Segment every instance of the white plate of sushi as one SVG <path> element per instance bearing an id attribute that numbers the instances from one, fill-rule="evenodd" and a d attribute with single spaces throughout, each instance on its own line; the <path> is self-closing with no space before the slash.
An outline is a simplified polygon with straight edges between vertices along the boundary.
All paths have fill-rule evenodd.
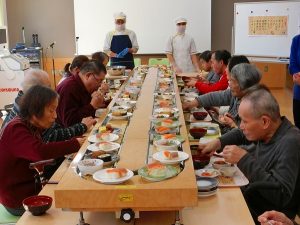
<path id="1" fill-rule="evenodd" d="M 117 134 L 109 133 L 100 133 L 102 134 L 98 134 L 92 135 L 88 137 L 88 141 L 94 143 L 98 143 L 102 141 L 105 141 L 110 142 L 115 141 L 119 139 L 119 136 Z"/>
<path id="2" fill-rule="evenodd" d="M 165 150 L 163 151 L 157 152 L 152 155 L 152 158 L 158 161 L 159 161 L 164 164 L 175 164 L 180 163 L 180 162 L 188 159 L 189 157 L 189 155 L 187 153 L 179 151 L 169 151 Z"/>
<path id="3" fill-rule="evenodd" d="M 107 152 L 111 152 L 116 150 L 120 148 L 120 144 L 113 142 L 109 142 L 103 141 L 98 143 L 94 143 L 92 144 L 87 146 L 87 149 L 91 151 L 97 151 L 101 150 Z"/>
<path id="4" fill-rule="evenodd" d="M 103 169 L 98 171 L 93 174 L 93 179 L 101 183 L 106 184 L 119 184 L 124 182 L 130 179 L 134 175 L 132 171 L 128 169 L 122 168 L 106 168 L 108 169 Z"/>

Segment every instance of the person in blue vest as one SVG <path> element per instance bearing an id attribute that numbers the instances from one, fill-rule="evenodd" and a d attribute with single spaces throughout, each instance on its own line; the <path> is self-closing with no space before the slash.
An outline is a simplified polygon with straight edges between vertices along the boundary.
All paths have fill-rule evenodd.
<path id="1" fill-rule="evenodd" d="M 126 29 L 126 15 L 122 12 L 118 12 L 114 14 L 115 24 L 115 29 L 107 34 L 105 40 L 104 47 L 104 51 L 110 58 L 111 63 L 109 64 L 112 66 L 117 65 L 126 66 L 126 69 L 134 69 L 134 61 L 133 54 L 137 52 L 139 48 L 135 32 L 130 30 Z"/>
<path id="2" fill-rule="evenodd" d="M 293 97 L 293 108 L 294 122 L 296 126 L 300 129 L 300 34 L 294 37 L 292 41 L 290 53 L 290 58 L 289 71 L 290 73 L 293 77 L 294 86 Z"/>

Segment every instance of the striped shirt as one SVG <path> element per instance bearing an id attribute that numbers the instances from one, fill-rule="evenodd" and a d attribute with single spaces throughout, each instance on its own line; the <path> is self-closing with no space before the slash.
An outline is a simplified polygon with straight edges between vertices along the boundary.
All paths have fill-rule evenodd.
<path id="1" fill-rule="evenodd" d="M 62 141 L 71 139 L 73 137 L 80 136 L 86 132 L 87 128 L 85 124 L 81 123 L 73 124 L 75 125 L 65 128 L 63 128 L 60 124 L 56 123 L 54 123 L 51 128 L 50 128 L 46 130 L 42 133 L 42 138 L 44 143 Z M 23 95 L 24 93 L 20 90 L 15 100 L 14 105 L 11 111 L 9 112 L 4 121 L 1 128 L 2 129 L 14 118 L 19 115 L 20 111 L 19 104 L 18 104 L 20 99 Z"/>

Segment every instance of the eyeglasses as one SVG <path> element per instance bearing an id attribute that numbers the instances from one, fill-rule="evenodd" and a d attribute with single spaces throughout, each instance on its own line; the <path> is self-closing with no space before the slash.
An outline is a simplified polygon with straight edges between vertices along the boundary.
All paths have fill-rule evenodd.
<path id="1" fill-rule="evenodd" d="M 100 79 L 95 76 L 97 75 L 93 74 L 92 74 L 94 79 L 98 82 L 96 83 L 100 83 L 98 84 L 102 83 L 103 79 L 101 77 Z"/>
<path id="2" fill-rule="evenodd" d="M 183 23 L 177 23 L 177 26 L 183 26 L 187 24 L 186 22 L 181 22 Z"/>

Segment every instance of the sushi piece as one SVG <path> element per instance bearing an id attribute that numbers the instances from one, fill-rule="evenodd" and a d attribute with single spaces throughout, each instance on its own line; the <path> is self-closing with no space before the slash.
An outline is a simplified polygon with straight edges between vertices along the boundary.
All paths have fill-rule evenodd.
<path id="1" fill-rule="evenodd" d="M 164 158 L 168 160 L 173 160 L 178 158 L 179 156 L 177 151 L 171 151 L 173 152 L 169 151 L 163 151 L 163 153 L 162 153 Z"/>
<path id="2" fill-rule="evenodd" d="M 106 172 L 107 178 L 112 179 L 118 179 L 123 177 L 127 175 L 127 169 L 123 168 L 110 168 L 112 169 L 107 169 Z"/>
<path id="3" fill-rule="evenodd" d="M 164 137 L 162 138 L 167 140 L 170 139 L 175 139 L 176 138 L 176 134 L 165 134 L 161 136 Z"/>
<path id="4" fill-rule="evenodd" d="M 173 120 L 171 119 L 165 119 L 161 122 L 161 126 L 169 127 L 173 124 Z"/>
<path id="5" fill-rule="evenodd" d="M 170 128 L 164 126 L 160 126 L 156 128 L 156 132 L 159 134 L 163 134 L 169 132 L 170 130 Z"/>
<path id="6" fill-rule="evenodd" d="M 99 149 L 102 150 L 107 150 L 111 148 L 111 143 L 107 142 L 100 142 L 99 145 Z"/>
<path id="7" fill-rule="evenodd" d="M 165 173 L 167 172 L 166 169 L 165 165 L 164 165 L 160 163 L 152 163 L 147 166 L 148 170 L 148 176 L 154 178 L 162 178 L 166 177 L 167 174 Z"/>
<path id="8" fill-rule="evenodd" d="M 102 133 L 100 136 L 100 138 L 104 141 L 109 141 L 111 137 L 110 133 L 104 132 L 106 133 Z"/>

